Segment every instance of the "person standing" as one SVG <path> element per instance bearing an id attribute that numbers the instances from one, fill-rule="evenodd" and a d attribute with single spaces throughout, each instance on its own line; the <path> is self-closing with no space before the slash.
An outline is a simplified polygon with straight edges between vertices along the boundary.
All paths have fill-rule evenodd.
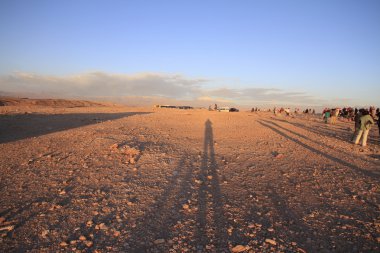
<path id="1" fill-rule="evenodd" d="M 330 109 L 325 109 L 323 112 L 323 119 L 324 119 L 326 124 L 329 123 L 331 114 Z"/>
<path id="2" fill-rule="evenodd" d="M 351 141 L 355 141 L 354 140 L 358 133 L 360 129 L 360 119 L 362 115 L 362 111 L 365 109 L 361 109 L 356 111 L 358 112 L 356 113 L 354 118 L 355 126 L 354 133 L 351 139 Z"/>
<path id="3" fill-rule="evenodd" d="M 330 123 L 332 124 L 336 124 L 337 117 L 339 113 L 339 109 L 337 108 L 333 108 L 331 111 L 331 113 L 330 118 L 331 116 Z"/>
<path id="4" fill-rule="evenodd" d="M 362 136 L 362 144 L 363 148 L 365 145 L 366 147 L 368 134 L 370 129 L 374 123 L 374 121 L 370 114 L 368 110 L 364 110 L 362 113 L 362 115 L 360 118 L 360 127 L 358 132 L 354 139 L 354 143 L 357 144 L 358 144 Z"/>
<path id="5" fill-rule="evenodd" d="M 377 111 L 377 121 L 379 132 L 379 137 L 380 135 L 380 112 L 378 107 L 376 111 Z"/>

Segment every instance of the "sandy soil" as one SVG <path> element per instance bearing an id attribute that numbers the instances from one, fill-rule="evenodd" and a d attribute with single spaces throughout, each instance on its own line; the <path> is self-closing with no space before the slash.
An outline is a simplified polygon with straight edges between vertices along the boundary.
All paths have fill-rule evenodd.
<path id="1" fill-rule="evenodd" d="M 340 121 L 335 125 L 325 125 L 319 117 L 297 117 L 275 116 L 270 113 L 259 112 L 222 113 L 204 110 L 155 109 L 88 105 L 14 104 L 0 107 L 0 250 L 6 252 L 269 252 L 378 252 L 380 241 L 380 202 L 379 193 L 380 161 L 378 128 L 373 126 L 368 147 L 355 146 L 350 141 L 354 123 Z"/>

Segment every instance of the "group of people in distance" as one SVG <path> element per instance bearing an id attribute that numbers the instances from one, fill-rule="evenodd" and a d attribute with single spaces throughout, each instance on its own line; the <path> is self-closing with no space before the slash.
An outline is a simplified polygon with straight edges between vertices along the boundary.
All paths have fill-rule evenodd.
<path id="1" fill-rule="evenodd" d="M 375 109 L 372 105 L 369 109 L 361 108 L 363 109 L 343 108 L 344 109 L 336 108 L 331 109 L 325 108 L 323 111 L 323 118 L 327 124 L 328 123 L 335 124 L 338 116 L 340 116 L 349 120 L 355 120 L 355 128 L 354 133 L 351 140 L 354 144 L 359 144 L 360 140 L 363 147 L 367 145 L 367 141 L 369 132 L 371 128 L 375 123 L 376 120 L 379 128 L 379 136 L 380 134 L 380 112 L 379 108 Z"/>

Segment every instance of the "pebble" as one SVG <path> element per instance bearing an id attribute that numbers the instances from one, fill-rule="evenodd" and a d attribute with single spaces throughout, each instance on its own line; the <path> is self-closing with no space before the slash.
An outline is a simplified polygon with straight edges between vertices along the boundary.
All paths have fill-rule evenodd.
<path id="1" fill-rule="evenodd" d="M 62 247 L 67 247 L 69 245 L 65 242 L 61 242 L 59 245 Z"/>
<path id="2" fill-rule="evenodd" d="M 271 239 L 266 239 L 265 242 L 271 244 L 272 245 L 276 245 L 277 244 L 276 241 L 275 241 Z"/>
<path id="3" fill-rule="evenodd" d="M 284 157 L 284 154 L 278 153 L 280 154 L 276 154 L 275 157 L 275 158 L 279 159 Z"/>
<path id="4" fill-rule="evenodd" d="M 201 183 L 204 181 L 200 180 L 195 179 L 195 183 L 199 184 L 203 184 Z"/>
<path id="5" fill-rule="evenodd" d="M 9 231 L 13 230 L 15 226 L 14 225 L 10 225 L 10 226 L 1 227 L 0 230 L 1 231 L 5 231 L 5 230 Z"/>
<path id="6" fill-rule="evenodd" d="M 238 245 L 232 248 L 232 252 L 235 253 L 242 252 L 246 250 L 246 247 L 242 245 Z"/>
<path id="7" fill-rule="evenodd" d="M 100 224 L 95 226 L 95 229 L 107 230 L 109 228 L 103 223 Z"/>
<path id="8" fill-rule="evenodd" d="M 45 229 L 41 232 L 41 236 L 44 238 L 46 238 L 49 232 L 50 231 Z"/>
<path id="9" fill-rule="evenodd" d="M 165 243 L 165 239 L 157 239 L 154 241 L 154 244 L 157 244 L 155 245 Z"/>

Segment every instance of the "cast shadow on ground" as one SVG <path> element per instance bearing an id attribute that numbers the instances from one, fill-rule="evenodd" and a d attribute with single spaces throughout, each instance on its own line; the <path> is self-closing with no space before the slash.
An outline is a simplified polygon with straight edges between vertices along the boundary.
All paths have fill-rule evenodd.
<path id="1" fill-rule="evenodd" d="M 322 134 L 323 135 L 327 137 L 333 137 L 340 141 L 344 141 L 349 143 L 353 145 L 353 143 L 348 141 L 347 138 L 351 138 L 353 136 L 349 137 L 347 134 L 347 136 L 343 138 L 341 137 L 337 138 L 334 133 L 326 133 L 322 131 L 318 131 L 310 127 L 308 127 L 298 123 L 294 123 L 284 120 L 277 119 L 271 118 L 274 120 L 290 124 L 294 126 L 314 133 L 318 135 Z M 319 141 L 314 140 L 304 135 L 288 129 L 279 125 L 276 123 L 269 121 L 263 120 L 267 123 L 269 123 L 275 125 L 275 126 L 302 138 L 315 143 L 322 146 L 327 147 L 331 149 L 335 149 L 335 148 Z M 373 163 L 377 165 L 380 165 L 380 163 L 376 161 L 369 161 L 360 156 L 350 153 L 345 152 L 341 149 L 339 152 L 351 157 L 356 157 L 354 158 L 362 160 L 364 161 Z"/>
<path id="2" fill-rule="evenodd" d="M 331 155 L 323 152 L 296 139 L 286 134 L 278 129 L 274 127 L 276 124 L 272 122 L 264 121 L 259 120 L 258 122 L 262 125 L 272 130 L 282 136 L 290 140 L 311 151 L 316 154 L 320 155 L 334 162 L 336 162 L 340 164 L 353 170 L 353 171 L 369 177 L 378 178 L 379 178 L 379 174 L 371 171 L 360 168 L 348 162 Z M 269 124 L 269 123 L 273 124 L 273 126 Z M 290 130 L 287 131 L 291 132 Z"/>
<path id="3" fill-rule="evenodd" d="M 20 140 L 27 138 L 36 137 L 51 133 L 57 132 L 89 125 L 111 120 L 115 120 L 141 114 L 146 114 L 149 112 L 127 112 L 123 113 L 86 113 L 64 114 L 55 114 L 51 115 L 45 114 L 31 114 L 9 115 L 0 115 L 0 144 Z"/>
<path id="4" fill-rule="evenodd" d="M 136 222 L 136 226 L 131 232 L 128 242 L 130 247 L 128 252 L 148 252 L 153 245 L 148 243 L 158 239 L 165 239 L 166 241 L 179 237 L 187 243 L 188 247 L 204 252 L 206 245 L 213 244 L 218 253 L 228 251 L 227 221 L 224 215 L 223 202 L 219 181 L 218 171 L 218 166 L 215 157 L 213 134 L 211 121 L 207 120 L 205 124 L 205 130 L 203 150 L 200 167 L 195 164 L 197 158 L 190 154 L 184 154 L 169 179 L 166 187 L 162 193 L 148 209 L 143 216 Z M 168 249 L 166 244 L 155 246 L 166 252 Z M 144 243 L 140 244 L 141 238 L 145 238 Z M 189 205 L 185 209 L 184 205 Z"/>
<path id="5" fill-rule="evenodd" d="M 349 143 L 352 143 L 351 139 L 352 139 L 354 133 L 350 130 L 350 132 L 348 132 L 345 128 L 337 127 L 334 124 L 335 128 L 330 128 L 331 125 L 325 123 L 317 122 L 320 125 L 317 130 L 315 128 L 307 126 L 303 124 L 280 119 L 272 118 L 274 120 L 284 122 L 314 133 L 320 135 L 337 139 L 337 140 L 342 141 Z M 380 142 L 380 135 L 377 139 L 375 136 L 376 128 L 378 127 L 374 126 L 371 129 L 369 137 L 367 142 L 371 144 L 376 145 Z"/>

